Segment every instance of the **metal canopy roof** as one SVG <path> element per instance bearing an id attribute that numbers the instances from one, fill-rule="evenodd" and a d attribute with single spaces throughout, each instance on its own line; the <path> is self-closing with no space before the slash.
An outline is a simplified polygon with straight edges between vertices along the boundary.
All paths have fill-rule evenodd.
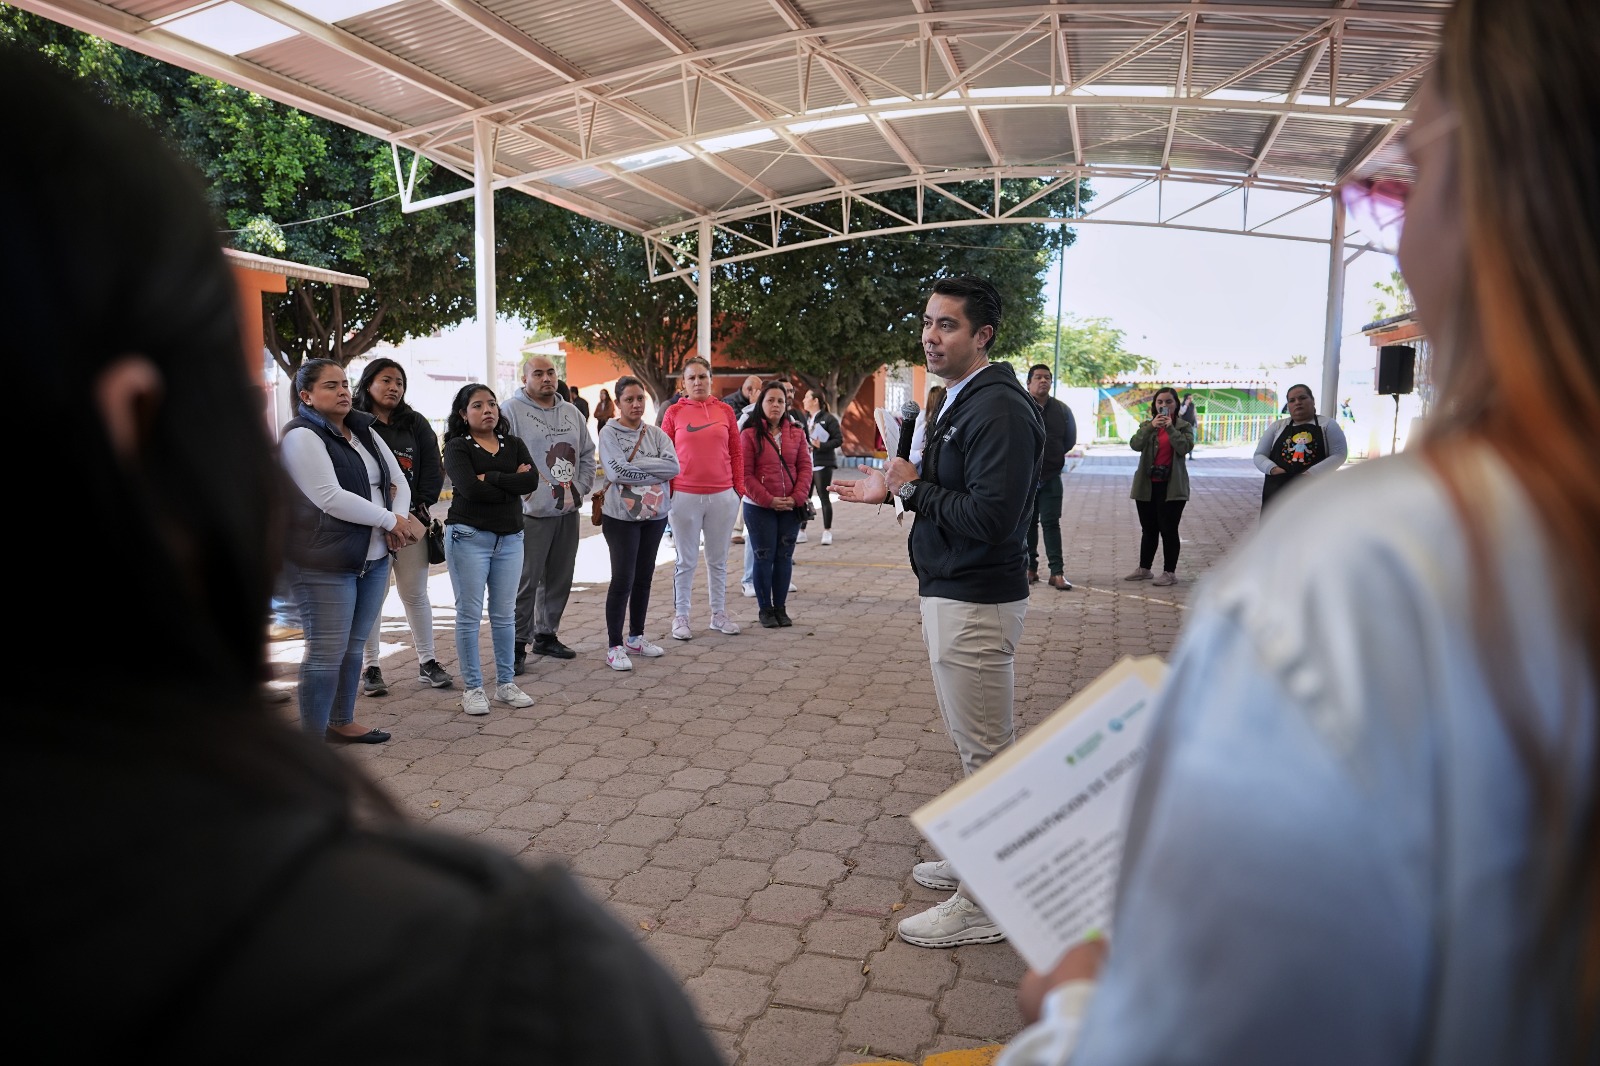
<path id="1" fill-rule="evenodd" d="M 914 187 L 937 195 L 953 182 L 1018 177 L 1097 177 L 1221 187 L 1216 196 L 1258 188 L 1321 200 L 1338 180 L 1354 172 L 1397 173 L 1403 166 L 1393 140 L 1410 115 L 1409 101 L 1432 61 L 1448 0 L 710 0 L 11 0 L 25 9 L 387 139 L 402 172 L 418 153 L 472 180 L 476 153 L 492 143 L 492 180 L 645 236 L 667 259 L 683 250 L 672 238 L 714 224 L 771 216 L 829 197 L 868 204 L 877 191 Z M 1005 220 L 1000 209 L 970 203 L 973 224 Z M 1234 232 L 1259 232 L 1246 210 Z M 746 257 L 774 251 L 745 244 Z M 408 210 L 441 201 L 408 199 Z"/>

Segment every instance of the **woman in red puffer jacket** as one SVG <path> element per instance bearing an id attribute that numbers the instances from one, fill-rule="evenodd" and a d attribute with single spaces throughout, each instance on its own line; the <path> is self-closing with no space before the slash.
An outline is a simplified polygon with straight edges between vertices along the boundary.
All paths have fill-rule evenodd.
<path id="1" fill-rule="evenodd" d="M 789 404 L 782 384 L 774 380 L 764 385 L 741 437 L 745 485 L 744 512 L 746 528 L 755 556 L 754 580 L 762 627 L 771 628 L 793 625 L 784 607 L 791 577 L 793 553 L 810 490 L 811 461 L 804 431 L 784 416 Z"/>

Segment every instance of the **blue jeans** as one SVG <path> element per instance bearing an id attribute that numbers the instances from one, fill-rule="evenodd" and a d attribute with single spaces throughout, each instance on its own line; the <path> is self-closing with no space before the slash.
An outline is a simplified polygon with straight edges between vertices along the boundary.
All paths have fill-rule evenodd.
<path id="1" fill-rule="evenodd" d="M 744 503 L 747 543 L 753 546 L 755 557 L 754 581 L 758 604 L 763 609 L 784 606 L 791 581 L 793 555 L 801 520 L 801 511 L 795 510 L 782 512 Z"/>
<path id="2" fill-rule="evenodd" d="M 305 649 L 299 676 L 299 709 L 303 733 L 320 739 L 329 727 L 349 724 L 353 719 L 365 640 L 380 612 L 388 587 L 390 559 L 386 556 L 367 562 L 362 572 L 328 571 L 297 567 L 294 572 L 295 596 L 300 605 L 305 632 Z"/>
<path id="3" fill-rule="evenodd" d="M 524 533 L 497 534 L 460 523 L 446 525 L 446 562 L 455 595 L 457 659 L 465 689 L 484 688 L 479 641 L 486 588 L 497 685 L 512 682 L 515 647 L 515 607 L 523 560 Z"/>

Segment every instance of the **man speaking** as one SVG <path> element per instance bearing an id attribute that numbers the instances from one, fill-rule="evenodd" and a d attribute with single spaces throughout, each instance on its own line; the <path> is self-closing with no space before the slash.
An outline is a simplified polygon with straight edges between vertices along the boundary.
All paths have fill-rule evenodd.
<path id="1" fill-rule="evenodd" d="M 1038 481 L 1045 432 L 1040 412 L 1008 364 L 990 364 L 988 356 L 1002 318 L 998 291 L 983 278 L 957 277 L 938 280 L 923 315 L 922 340 L 929 371 L 946 381 L 947 394 L 936 421 L 928 427 L 921 469 L 898 457 L 860 481 L 834 483 L 842 500 L 879 504 L 893 493 L 917 516 L 909 537 L 911 564 L 918 578 L 922 621 L 938 706 L 968 775 L 1013 743 L 1014 656 L 1027 607 L 1026 538 Z M 922 947 L 950 947 L 1003 940 L 1004 934 L 963 890 L 948 861 L 920 862 L 912 873 L 919 885 L 956 892 L 950 899 L 899 923 L 900 938 Z"/>

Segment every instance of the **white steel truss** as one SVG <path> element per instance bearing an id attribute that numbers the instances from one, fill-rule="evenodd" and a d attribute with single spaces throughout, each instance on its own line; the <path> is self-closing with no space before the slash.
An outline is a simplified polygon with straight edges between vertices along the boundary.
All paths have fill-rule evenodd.
<path id="1" fill-rule="evenodd" d="M 410 156 L 426 157 L 465 180 L 456 194 L 404 199 L 407 210 L 474 195 L 480 126 L 493 126 L 492 186 L 521 190 L 639 234 L 664 235 L 673 227 L 777 210 L 797 197 L 838 195 L 883 180 L 948 182 L 955 173 L 1002 177 L 1031 167 L 1061 175 L 1139 167 L 1162 179 L 1286 180 L 1326 189 L 1358 167 L 1392 171 L 1402 166 L 1392 146 L 1416 87 L 1431 63 L 1447 0 L 1339 0 L 1288 2 L 1022 0 L 1000 7 L 987 0 L 861 0 L 844 11 L 799 0 L 729 0 L 713 13 L 703 0 L 592 0 L 575 29 L 566 0 L 415 0 L 328 24 L 288 0 L 14 0 L 21 6 L 390 140 L 402 173 Z M 232 56 L 181 36 L 181 16 L 202 7 L 235 5 L 280 25 L 291 39 Z M 328 56 L 329 74 L 306 68 L 310 53 Z"/>

